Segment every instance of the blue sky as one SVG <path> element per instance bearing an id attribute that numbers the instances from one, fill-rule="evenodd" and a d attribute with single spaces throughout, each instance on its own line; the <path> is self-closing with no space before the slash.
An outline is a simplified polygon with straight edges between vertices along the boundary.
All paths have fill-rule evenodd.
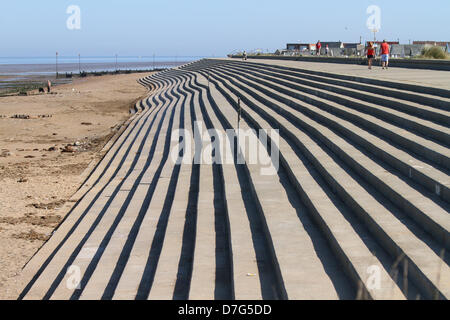
<path id="1" fill-rule="evenodd" d="M 307 42 L 340 40 L 348 42 L 358 42 L 361 35 L 364 39 L 374 38 L 366 26 L 368 16 L 366 10 L 369 5 L 378 5 L 381 9 L 381 29 L 377 38 L 399 39 L 406 44 L 409 39 L 422 40 L 450 40 L 449 26 L 450 0 L 378 0 L 323 0 L 319 1 L 283 0 L 88 0 L 43 0 L 39 1 L 23 0 L 6 1 L 2 0 L 0 4 L 0 56 L 51 56 L 58 50 L 61 55 L 74 56 L 80 53 L 85 56 L 125 55 L 166 55 L 223 56 L 235 50 L 260 48 L 272 50 L 285 47 L 286 42 Z M 70 15 L 65 12 L 69 5 L 78 5 L 81 10 L 81 30 L 69 30 L 65 24 Z"/>

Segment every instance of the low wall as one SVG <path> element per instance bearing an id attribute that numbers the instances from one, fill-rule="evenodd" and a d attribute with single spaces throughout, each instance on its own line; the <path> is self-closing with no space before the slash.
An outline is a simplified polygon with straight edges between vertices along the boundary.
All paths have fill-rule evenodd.
<path id="1" fill-rule="evenodd" d="M 297 61 L 330 63 L 351 64 L 367 65 L 367 58 L 356 58 L 334 57 L 299 56 L 263 56 L 248 56 L 248 59 L 284 60 Z M 389 64 L 390 67 L 395 67 L 419 69 L 426 69 L 437 70 L 450 71 L 450 60 L 435 60 L 415 59 L 411 59 L 391 58 Z M 374 65 L 380 64 L 380 59 L 378 58 Z M 232 58 L 238 58 L 242 59 L 242 56 L 232 56 Z"/>

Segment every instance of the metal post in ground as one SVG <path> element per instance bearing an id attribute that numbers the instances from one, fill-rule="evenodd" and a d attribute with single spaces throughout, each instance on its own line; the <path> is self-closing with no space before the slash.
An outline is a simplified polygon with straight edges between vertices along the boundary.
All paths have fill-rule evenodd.
<path id="1" fill-rule="evenodd" d="M 210 91 L 210 71 L 208 71 L 208 91 Z"/>
<path id="2" fill-rule="evenodd" d="M 238 158 L 239 156 L 241 151 L 240 144 L 240 129 L 241 111 L 241 99 L 242 98 L 238 97 L 238 122 L 237 129 L 238 127 L 237 136 L 237 160 L 240 158 Z"/>
<path id="3" fill-rule="evenodd" d="M 241 99 L 242 98 L 238 97 L 238 129 L 240 128 L 241 112 Z"/>
<path id="4" fill-rule="evenodd" d="M 58 77 L 58 52 L 56 52 L 56 80 Z"/>
<path id="5" fill-rule="evenodd" d="M 81 76 L 81 61 L 80 54 L 78 54 L 78 59 L 79 57 L 78 61 L 79 59 L 79 73 Z"/>

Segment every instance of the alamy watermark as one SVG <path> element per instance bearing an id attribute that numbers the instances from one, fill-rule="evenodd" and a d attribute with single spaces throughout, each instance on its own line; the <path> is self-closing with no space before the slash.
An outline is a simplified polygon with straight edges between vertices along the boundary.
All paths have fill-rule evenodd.
<path id="1" fill-rule="evenodd" d="M 204 126 L 202 122 L 195 122 L 193 136 L 190 130 L 182 129 L 177 129 L 172 132 L 172 142 L 179 142 L 171 149 L 171 159 L 176 164 L 231 164 L 229 165 L 238 164 L 259 165 L 261 175 L 277 175 L 279 168 L 279 130 L 273 129 L 268 130 L 264 129 L 257 130 L 249 129 L 245 130 L 241 129 L 229 129 L 224 132 L 219 130 L 214 129 L 204 130 Z"/>
<path id="2" fill-rule="evenodd" d="M 379 31 L 381 28 L 381 9 L 379 6 L 375 5 L 371 5 L 367 8 L 366 13 L 371 16 L 369 16 L 366 23 L 368 29 L 375 33 Z"/>
<path id="3" fill-rule="evenodd" d="M 367 281 L 366 282 L 366 286 L 369 291 L 374 290 L 380 290 L 381 288 L 381 268 L 376 265 L 372 265 L 367 268 L 366 272 L 368 275 Z"/>
<path id="4" fill-rule="evenodd" d="M 66 13 L 70 15 L 66 21 L 66 25 L 69 30 L 80 30 L 81 28 L 81 8 L 77 5 L 71 5 L 67 8 Z"/>
<path id="5" fill-rule="evenodd" d="M 81 270 L 79 266 L 73 265 L 67 269 L 66 275 L 68 275 L 68 277 L 66 281 L 66 288 L 70 290 L 80 290 L 81 288 Z"/>

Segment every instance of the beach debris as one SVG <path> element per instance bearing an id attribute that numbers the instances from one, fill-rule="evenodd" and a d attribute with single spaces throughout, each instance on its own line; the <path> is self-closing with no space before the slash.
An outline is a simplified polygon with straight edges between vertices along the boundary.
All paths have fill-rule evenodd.
<path id="1" fill-rule="evenodd" d="M 93 124 L 89 122 L 82 122 L 81 125 L 87 126 L 91 126 Z"/>
<path id="2" fill-rule="evenodd" d="M 31 159 L 35 158 L 35 156 L 29 155 L 28 155 L 23 158 L 27 159 Z"/>
<path id="3" fill-rule="evenodd" d="M 58 224 L 62 221 L 62 217 L 59 215 L 54 215 L 38 216 L 34 213 L 27 213 L 22 217 L 4 217 L 0 218 L 0 223 L 8 224 L 12 225 L 23 224 L 30 224 L 34 226 L 53 227 Z"/>
<path id="4" fill-rule="evenodd" d="M 72 144 L 69 144 L 59 149 L 64 153 L 72 153 L 86 151 L 92 147 L 92 143 L 88 141 L 77 141 Z"/>
<path id="5" fill-rule="evenodd" d="M 27 205 L 27 207 L 31 207 L 36 209 L 51 210 L 62 207 L 66 202 L 68 200 L 63 199 L 61 200 L 59 200 L 48 203 L 34 203 Z"/>
<path id="6" fill-rule="evenodd" d="M 47 149 L 46 150 L 46 151 L 53 152 L 57 150 L 56 146 L 53 146 Z"/>
<path id="7" fill-rule="evenodd" d="M 29 232 L 21 232 L 23 233 L 13 235 L 14 238 L 18 239 L 27 240 L 33 242 L 36 240 L 41 241 L 46 241 L 49 239 L 50 235 L 51 234 L 45 234 L 39 233 L 34 230 L 30 230 Z"/>
<path id="8" fill-rule="evenodd" d="M 22 177 L 16 182 L 20 183 L 24 183 L 28 182 L 28 179 Z"/>
<path id="9" fill-rule="evenodd" d="M 36 117 L 31 117 L 30 115 L 24 114 L 16 114 L 12 116 L 11 117 L 11 118 L 16 119 L 24 119 L 41 118 L 52 118 L 52 115 L 39 115 Z"/>
<path id="10" fill-rule="evenodd" d="M 11 116 L 11 118 L 16 119 L 29 119 L 31 118 L 30 115 L 21 115 L 18 114 Z"/>
<path id="11" fill-rule="evenodd" d="M 7 149 L 2 149 L 0 155 L 0 157 L 6 158 L 7 157 L 13 156 L 13 154 Z"/>
<path id="12" fill-rule="evenodd" d="M 247 273 L 247 277 L 254 277 L 258 275 L 251 273 Z"/>
<path id="13" fill-rule="evenodd" d="M 77 150 L 77 148 L 72 145 L 66 145 L 66 146 L 62 148 L 62 152 L 65 153 L 75 153 Z"/>

